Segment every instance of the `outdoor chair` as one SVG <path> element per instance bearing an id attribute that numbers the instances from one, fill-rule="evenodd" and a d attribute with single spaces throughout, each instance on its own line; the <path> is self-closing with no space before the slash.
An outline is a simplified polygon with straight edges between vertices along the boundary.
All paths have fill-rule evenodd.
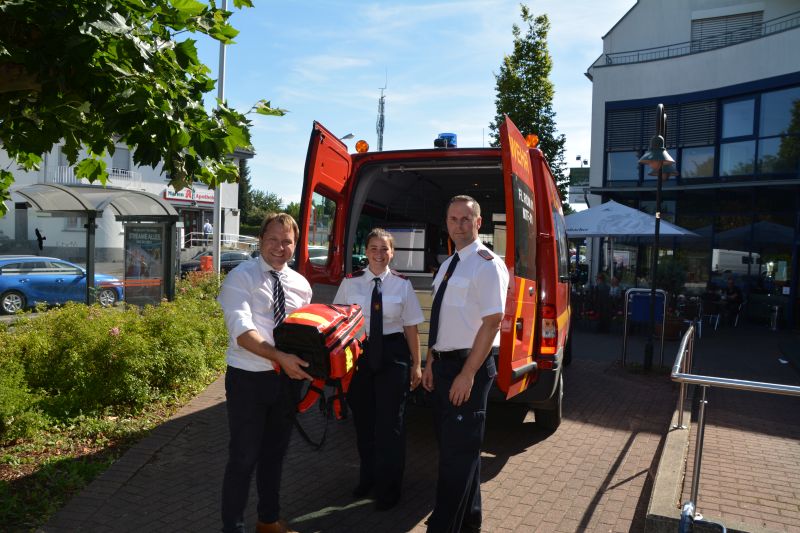
<path id="1" fill-rule="evenodd" d="M 683 305 L 681 316 L 685 325 L 695 325 L 696 329 L 695 330 L 698 338 L 702 338 L 702 319 L 703 315 L 702 308 L 702 302 L 699 300 L 690 300 Z"/>
<path id="2" fill-rule="evenodd" d="M 707 318 L 709 325 L 714 324 L 715 332 L 718 328 L 721 316 L 720 302 L 709 299 L 704 299 L 701 304 L 702 306 L 702 310 L 701 321 Z"/>

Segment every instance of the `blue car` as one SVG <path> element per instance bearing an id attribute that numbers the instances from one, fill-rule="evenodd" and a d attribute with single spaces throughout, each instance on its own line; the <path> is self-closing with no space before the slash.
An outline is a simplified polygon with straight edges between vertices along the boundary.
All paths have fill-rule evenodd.
<path id="1" fill-rule="evenodd" d="M 33 307 L 39 303 L 45 303 L 49 305 L 62 304 L 68 301 L 84 302 L 86 295 L 86 273 L 84 269 L 74 264 L 57 258 L 34 256 L 0 256 L 0 314 L 12 314 L 23 309 Z M 108 275 L 95 273 L 96 301 L 104 306 L 110 306 L 123 298 L 123 284 L 118 278 Z"/>

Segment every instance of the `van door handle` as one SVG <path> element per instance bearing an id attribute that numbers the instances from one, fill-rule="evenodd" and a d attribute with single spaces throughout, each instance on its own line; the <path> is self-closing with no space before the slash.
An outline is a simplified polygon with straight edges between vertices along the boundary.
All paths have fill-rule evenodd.
<path id="1" fill-rule="evenodd" d="M 524 328 L 523 319 L 519 317 L 516 321 L 515 326 L 515 334 L 517 338 L 521 340 L 523 336 L 523 332 Z"/>
<path id="2" fill-rule="evenodd" d="M 533 296 L 534 292 L 534 287 L 532 286 L 528 288 L 528 290 L 529 296 Z"/>

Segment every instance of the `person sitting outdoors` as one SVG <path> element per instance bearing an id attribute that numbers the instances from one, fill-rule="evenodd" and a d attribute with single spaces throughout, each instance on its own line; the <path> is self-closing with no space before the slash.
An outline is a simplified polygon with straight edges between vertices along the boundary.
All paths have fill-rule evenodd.
<path id="1" fill-rule="evenodd" d="M 735 284 L 733 277 L 727 277 L 726 287 L 723 289 L 724 305 L 724 310 L 725 322 L 730 325 L 733 325 L 743 300 L 742 290 Z"/>
<path id="2" fill-rule="evenodd" d="M 606 281 L 605 273 L 601 272 L 596 275 L 596 282 L 594 290 L 594 309 L 598 316 L 598 325 L 597 329 L 598 333 L 605 333 L 610 330 L 611 310 L 611 305 L 610 288 Z"/>

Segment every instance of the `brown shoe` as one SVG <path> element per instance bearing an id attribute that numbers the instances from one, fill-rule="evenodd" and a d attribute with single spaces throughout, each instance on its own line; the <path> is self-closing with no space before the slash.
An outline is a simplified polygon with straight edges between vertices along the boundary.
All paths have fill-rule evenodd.
<path id="1" fill-rule="evenodd" d="M 269 523 L 257 522 L 256 527 L 256 533 L 299 533 L 295 530 L 290 528 L 287 523 L 283 520 L 278 520 L 278 521 Z"/>

